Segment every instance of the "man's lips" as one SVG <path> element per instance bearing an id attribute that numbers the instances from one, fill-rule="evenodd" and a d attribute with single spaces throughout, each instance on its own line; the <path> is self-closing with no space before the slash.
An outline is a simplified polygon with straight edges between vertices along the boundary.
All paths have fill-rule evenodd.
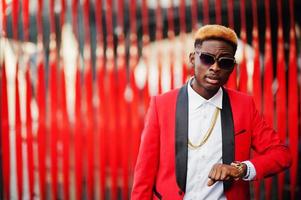
<path id="1" fill-rule="evenodd" d="M 220 80 L 219 81 L 219 77 L 213 76 L 206 76 L 205 79 L 208 83 L 216 85 L 217 84 L 219 84 Z"/>

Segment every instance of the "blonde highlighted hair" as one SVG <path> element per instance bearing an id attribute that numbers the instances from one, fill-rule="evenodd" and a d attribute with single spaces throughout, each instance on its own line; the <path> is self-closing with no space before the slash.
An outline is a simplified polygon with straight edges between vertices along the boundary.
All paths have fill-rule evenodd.
<path id="1" fill-rule="evenodd" d="M 215 24 L 211 24 L 209 25 L 205 25 L 198 29 L 195 35 L 195 44 L 197 44 L 201 43 L 206 40 L 214 39 L 221 40 L 225 41 L 229 43 L 233 46 L 233 47 L 236 52 L 237 47 L 237 43 L 238 41 L 236 33 L 231 29 L 227 27 L 220 25 Z"/>

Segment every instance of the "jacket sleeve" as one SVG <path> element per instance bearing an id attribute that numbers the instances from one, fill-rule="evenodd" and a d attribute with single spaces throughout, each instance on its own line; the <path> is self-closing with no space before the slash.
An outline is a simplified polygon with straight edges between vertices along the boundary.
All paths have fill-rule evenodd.
<path id="1" fill-rule="evenodd" d="M 279 135 L 265 122 L 263 118 L 255 107 L 254 101 L 251 99 L 251 117 L 252 139 L 252 147 L 258 155 L 250 160 L 255 167 L 256 171 L 256 175 L 255 180 L 256 180 L 271 176 L 288 168 L 291 164 L 291 155 L 288 148 L 284 143 L 284 142 L 280 140 Z"/>
<path id="2" fill-rule="evenodd" d="M 142 133 L 140 147 L 134 172 L 133 189 L 132 187 L 131 200 L 148 200 L 152 199 L 152 192 L 157 171 L 158 167 L 159 160 L 160 142 L 160 130 L 158 121 L 158 117 L 156 105 L 156 97 L 153 97 L 150 102 L 150 105 L 146 116 L 145 121 L 144 129 Z"/>

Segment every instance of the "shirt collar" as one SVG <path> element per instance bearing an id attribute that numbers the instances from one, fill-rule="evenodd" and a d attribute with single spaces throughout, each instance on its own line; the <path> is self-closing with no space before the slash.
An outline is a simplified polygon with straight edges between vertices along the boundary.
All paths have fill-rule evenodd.
<path id="1" fill-rule="evenodd" d="M 220 109 L 222 109 L 222 105 L 223 91 L 221 87 L 219 89 L 215 95 L 209 99 L 207 100 L 200 95 L 194 90 L 193 89 L 190 84 L 193 79 L 193 76 L 188 82 L 188 88 L 187 86 L 188 93 L 189 109 L 190 109 L 194 110 L 198 108 L 203 104 L 207 102 L 207 103 L 211 104 Z"/>

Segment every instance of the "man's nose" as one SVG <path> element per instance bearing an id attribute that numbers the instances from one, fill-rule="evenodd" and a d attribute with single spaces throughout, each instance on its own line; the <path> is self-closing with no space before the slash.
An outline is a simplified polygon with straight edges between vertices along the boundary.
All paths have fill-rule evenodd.
<path id="1" fill-rule="evenodd" d="M 219 71 L 220 69 L 217 62 L 215 62 L 210 66 L 209 70 L 210 69 L 214 71 Z"/>

